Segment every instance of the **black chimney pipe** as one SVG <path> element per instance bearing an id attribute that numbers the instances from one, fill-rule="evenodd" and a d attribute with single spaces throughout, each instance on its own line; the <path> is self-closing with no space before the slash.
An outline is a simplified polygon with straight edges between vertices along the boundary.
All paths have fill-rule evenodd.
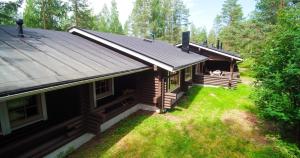
<path id="1" fill-rule="evenodd" d="M 220 49 L 220 40 L 218 38 L 217 43 L 217 49 Z"/>
<path id="2" fill-rule="evenodd" d="M 24 37 L 23 28 L 22 24 L 23 26 L 23 20 L 22 19 L 18 19 L 16 22 L 16 23 L 18 26 L 17 30 L 18 28 L 18 37 Z"/>
<path id="3" fill-rule="evenodd" d="M 223 48 L 223 43 L 221 42 L 220 47 L 221 51 Z"/>
<path id="4" fill-rule="evenodd" d="M 184 32 L 182 34 L 182 50 L 185 52 L 189 53 L 189 48 L 190 36 L 190 32 L 188 31 Z"/>

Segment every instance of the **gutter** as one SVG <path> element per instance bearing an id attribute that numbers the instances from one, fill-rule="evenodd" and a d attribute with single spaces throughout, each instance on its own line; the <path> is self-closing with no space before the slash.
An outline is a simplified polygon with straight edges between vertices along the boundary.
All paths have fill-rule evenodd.
<path id="1" fill-rule="evenodd" d="M 96 76 L 79 79 L 72 80 L 49 84 L 27 88 L 26 88 L 19 90 L 11 91 L 4 93 L 0 94 L 0 102 L 8 100 L 26 96 L 42 93 L 55 90 L 66 88 L 74 86 L 80 85 L 97 81 L 107 79 L 121 76 L 139 72 L 148 70 L 152 69 L 151 67 L 147 67 L 145 68 L 135 69 L 133 70 L 120 72 L 120 73 L 109 74 Z"/>
<path id="2" fill-rule="evenodd" d="M 207 61 L 208 60 L 210 59 L 206 58 L 204 59 L 203 60 L 192 63 L 177 67 L 174 68 L 172 72 L 178 71 L 186 68 L 197 64 L 203 62 Z"/>

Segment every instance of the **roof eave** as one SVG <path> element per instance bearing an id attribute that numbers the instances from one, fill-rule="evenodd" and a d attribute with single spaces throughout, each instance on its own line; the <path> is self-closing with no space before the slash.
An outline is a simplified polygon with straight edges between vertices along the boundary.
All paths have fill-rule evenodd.
<path id="1" fill-rule="evenodd" d="M 111 47 L 113 48 L 121 51 L 128 54 L 145 61 L 155 65 L 169 71 L 174 71 L 174 66 L 169 65 L 165 63 L 159 61 L 146 56 L 122 46 L 107 40 L 99 37 L 93 34 L 87 32 L 83 30 L 79 29 L 75 27 L 74 27 L 69 30 L 70 33 L 77 33 L 81 35 L 96 41 Z"/>
<path id="2" fill-rule="evenodd" d="M 189 43 L 189 45 L 199 48 L 207 50 L 221 55 L 231 58 L 241 61 L 243 61 L 243 59 L 239 57 L 238 57 L 228 54 L 218 51 L 208 48 L 198 45 L 197 45 L 193 43 Z M 182 44 L 176 44 L 176 47 L 178 47 L 182 46 Z"/>
<path id="3" fill-rule="evenodd" d="M 153 69 L 150 67 L 141 67 L 143 68 L 133 69 L 131 70 L 114 73 L 96 76 L 89 77 L 80 79 L 65 81 L 57 83 L 44 85 L 40 86 L 31 87 L 7 92 L 2 92 L 4 93 L 0 94 L 0 102 L 3 101 L 20 97 L 37 94 L 55 90 L 84 84 L 92 82 L 106 79 L 110 78 L 117 77 L 130 74 L 148 70 Z"/>

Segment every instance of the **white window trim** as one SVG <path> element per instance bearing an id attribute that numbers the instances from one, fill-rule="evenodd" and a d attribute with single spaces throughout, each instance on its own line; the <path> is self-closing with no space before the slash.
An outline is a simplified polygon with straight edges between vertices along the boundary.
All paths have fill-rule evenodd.
<path id="1" fill-rule="evenodd" d="M 185 75 L 184 78 L 185 76 L 185 81 L 190 81 L 192 78 L 192 67 L 187 67 L 185 70 Z M 186 71 L 187 69 L 191 69 L 190 77 L 188 78 L 186 78 Z"/>
<path id="2" fill-rule="evenodd" d="M 103 95 L 102 97 L 98 98 L 97 99 L 96 90 L 96 82 L 101 81 L 103 80 L 100 80 L 93 82 L 93 91 L 94 105 L 97 109 L 98 105 L 97 107 L 97 100 L 99 100 L 105 98 L 109 96 L 111 96 L 115 95 L 115 89 L 114 82 L 114 78 L 109 78 L 104 80 L 108 80 L 111 79 L 112 85 L 111 89 L 112 87 L 112 93 L 110 93 L 107 95 Z"/>
<path id="3" fill-rule="evenodd" d="M 40 97 L 41 97 L 42 118 L 38 119 L 37 119 L 33 121 L 28 122 L 16 127 L 11 128 L 8 112 L 7 103 L 5 102 L 0 102 L 0 119 L 1 123 L 2 135 L 6 135 L 11 133 L 13 131 L 21 128 L 35 123 L 40 121 L 47 120 L 48 118 L 46 105 L 46 101 L 45 94 L 43 93 L 39 94 L 35 94 Z"/>
<path id="4" fill-rule="evenodd" d="M 176 88 L 171 91 L 169 88 L 170 81 L 170 77 L 168 79 L 167 91 L 170 92 L 172 92 L 179 88 L 181 84 L 181 71 L 177 71 L 179 76 L 179 84 Z M 168 76 L 170 76 L 170 71 L 169 73 L 168 71 Z"/>
<path id="5" fill-rule="evenodd" d="M 200 73 L 201 69 L 201 64 L 200 63 L 196 65 L 195 70 L 195 74 L 197 75 L 201 75 L 201 71 Z M 199 69 L 199 70 L 198 71 L 198 69 Z"/>

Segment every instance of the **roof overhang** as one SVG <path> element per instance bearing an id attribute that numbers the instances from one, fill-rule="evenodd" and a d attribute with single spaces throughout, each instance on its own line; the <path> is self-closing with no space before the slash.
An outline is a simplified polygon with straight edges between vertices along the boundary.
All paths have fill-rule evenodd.
<path id="1" fill-rule="evenodd" d="M 201 46 L 202 45 L 198 45 L 193 43 L 189 43 L 189 45 L 202 49 L 215 53 L 220 55 L 228 57 L 234 59 L 241 61 L 243 61 L 243 59 L 232 55 L 221 52 L 216 50 Z M 183 44 L 177 44 L 176 47 L 179 47 Z"/>
<path id="2" fill-rule="evenodd" d="M 152 69 L 151 67 L 145 67 L 147 68 L 142 68 L 133 70 L 125 71 L 117 73 L 109 74 L 81 79 L 75 81 L 71 81 L 62 83 L 58 83 L 54 85 L 47 86 L 47 85 L 43 87 L 36 87 L 32 88 L 29 90 L 25 90 L 21 92 L 12 92 L 7 94 L 0 97 L 0 102 L 8 100 L 32 95 L 46 92 L 56 90 L 84 84 L 107 79 L 121 76 L 130 74 L 144 71 Z"/>
<path id="3" fill-rule="evenodd" d="M 158 66 L 166 70 L 171 71 L 171 72 L 176 71 L 173 66 L 171 66 L 167 64 L 161 62 L 152 58 L 146 56 L 134 51 L 122 46 L 107 40 L 99 37 L 97 36 L 82 30 L 77 28 L 72 28 L 68 31 L 71 33 L 75 33 L 79 34 L 83 36 L 91 39 L 118 50 L 133 56 L 142 60 Z"/>

